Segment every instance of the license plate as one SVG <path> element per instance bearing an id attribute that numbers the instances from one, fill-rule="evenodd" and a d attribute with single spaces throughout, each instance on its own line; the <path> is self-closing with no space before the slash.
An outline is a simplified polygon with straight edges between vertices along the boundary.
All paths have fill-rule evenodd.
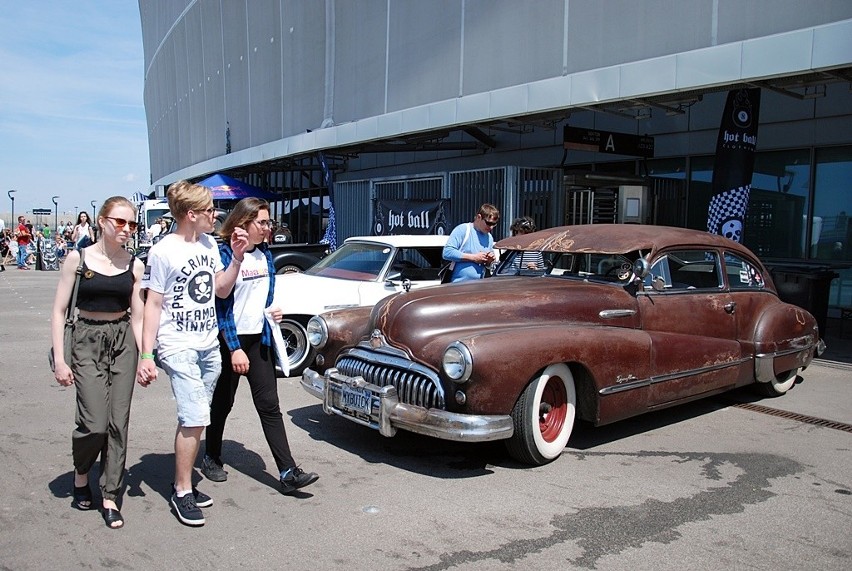
<path id="1" fill-rule="evenodd" d="M 371 412 L 372 392 L 367 389 L 342 385 L 339 397 L 339 406 L 345 411 L 358 416 L 369 416 Z"/>

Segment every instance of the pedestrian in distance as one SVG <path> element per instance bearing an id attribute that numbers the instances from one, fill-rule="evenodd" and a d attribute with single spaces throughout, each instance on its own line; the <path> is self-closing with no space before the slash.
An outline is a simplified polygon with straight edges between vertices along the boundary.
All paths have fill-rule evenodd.
<path id="1" fill-rule="evenodd" d="M 225 221 L 219 233 L 223 241 L 219 248 L 223 267 L 236 267 L 238 272 L 222 272 L 216 283 L 217 299 L 216 303 L 222 361 L 222 373 L 216 385 L 211 408 L 211 424 L 207 427 L 202 472 L 209 479 L 220 483 L 228 479 L 222 460 L 222 442 L 226 420 L 232 408 L 241 376 L 246 376 L 265 437 L 277 466 L 282 493 L 289 494 L 318 480 L 316 473 L 307 473 L 297 466 L 291 453 L 280 408 L 275 365 L 276 359 L 271 326 L 264 313 L 269 312 L 277 323 L 283 318 L 280 308 L 269 308 L 274 296 L 275 271 L 268 245 L 270 230 L 269 204 L 260 198 L 245 198 L 238 203 Z M 236 234 L 247 236 L 249 248 L 246 252 L 236 252 L 231 245 Z"/>
<path id="2" fill-rule="evenodd" d="M 18 216 L 18 224 L 16 232 L 16 241 L 18 246 L 17 255 L 17 265 L 19 270 L 29 270 L 27 259 L 29 246 L 32 239 L 32 233 L 30 227 L 26 225 L 24 216 Z"/>
<path id="3" fill-rule="evenodd" d="M 517 254 L 511 264 L 512 268 L 516 270 L 522 269 L 529 270 L 541 271 L 545 270 L 545 265 L 542 253 L 538 251 L 526 251 Z M 518 236 L 528 234 L 536 231 L 536 226 L 534 220 L 528 216 L 524 216 L 515 219 L 510 226 L 510 230 L 511 236 Z"/>
<path id="4" fill-rule="evenodd" d="M 485 276 L 486 270 L 497 260 L 493 249 L 494 241 L 491 231 L 498 223 L 500 215 L 499 211 L 494 205 L 486 203 L 481 205 L 472 222 L 460 224 L 453 229 L 443 250 L 442 255 L 443 259 L 452 263 L 452 276 L 450 281 L 454 283 L 471 280 L 480 279 Z"/>
<path id="5" fill-rule="evenodd" d="M 9 254 L 9 238 L 4 221 L 0 217 L 0 272 L 6 271 L 5 268 L 6 259 Z"/>
<path id="6" fill-rule="evenodd" d="M 91 226 L 89 222 L 89 215 L 84 211 L 79 213 L 76 225 L 74 226 L 72 234 L 72 239 L 77 249 L 84 248 L 90 245 L 94 242 L 94 234 Z"/>
<path id="7" fill-rule="evenodd" d="M 102 229 L 102 240 L 92 246 L 67 254 L 70 261 L 62 267 L 53 307 L 51 327 L 55 379 L 61 386 L 76 386 L 76 427 L 72 434 L 72 454 L 74 466 L 73 505 L 82 511 L 94 508 L 88 473 L 95 462 L 100 457 L 99 487 L 102 495 L 102 515 L 107 526 L 115 530 L 125 524 L 117 504 L 124 482 L 129 419 L 138 355 L 138 340 L 141 334 L 143 304 L 140 287 L 144 266 L 124 249 L 135 227 L 135 206 L 123 196 L 107 198 L 101 208 L 96 222 Z M 76 279 L 79 283 L 76 303 L 78 315 L 73 327 L 70 363 L 65 360 L 64 334 L 66 314 Z M 81 275 L 77 275 L 77 267 L 81 265 Z"/>
<path id="8" fill-rule="evenodd" d="M 214 296 L 216 276 L 223 271 L 232 281 L 239 270 L 238 263 L 224 269 L 214 238 L 209 234 L 214 228 L 214 209 L 211 191 L 206 187 L 180 180 L 168 189 L 169 208 L 178 224 L 177 231 L 167 235 L 150 249 L 142 285 L 147 292 L 145 304 L 140 360 L 137 373 L 137 382 L 146 387 L 158 377 L 153 350 L 157 346 L 157 362 L 169 376 L 177 410 L 177 425 L 174 442 L 175 458 L 175 477 L 170 502 L 180 522 L 190 526 L 202 526 L 206 521 L 201 508 L 212 506 L 213 499 L 198 491 L 192 484 L 193 468 L 200 446 L 200 440 L 205 428 L 210 422 L 210 405 L 221 367 Z M 243 232 L 233 234 L 231 245 L 235 259 L 242 259 L 249 242 Z"/>

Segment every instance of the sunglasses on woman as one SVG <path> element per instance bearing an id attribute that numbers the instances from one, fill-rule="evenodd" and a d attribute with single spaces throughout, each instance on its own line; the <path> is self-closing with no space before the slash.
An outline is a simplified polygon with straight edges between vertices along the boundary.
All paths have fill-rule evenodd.
<path id="1" fill-rule="evenodd" d="M 116 229 L 120 230 L 127 226 L 131 232 L 136 231 L 138 226 L 137 222 L 121 218 L 106 216 L 104 218 L 112 220 L 116 228 Z"/>

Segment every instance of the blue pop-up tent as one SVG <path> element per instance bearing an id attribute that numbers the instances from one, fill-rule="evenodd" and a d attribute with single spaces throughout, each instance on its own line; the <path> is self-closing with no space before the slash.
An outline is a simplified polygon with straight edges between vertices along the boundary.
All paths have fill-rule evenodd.
<path id="1" fill-rule="evenodd" d="M 250 197 L 262 198 L 268 201 L 279 200 L 280 196 L 257 187 L 222 174 L 215 174 L 197 183 L 211 189 L 213 200 L 239 200 L 243 198 Z"/>

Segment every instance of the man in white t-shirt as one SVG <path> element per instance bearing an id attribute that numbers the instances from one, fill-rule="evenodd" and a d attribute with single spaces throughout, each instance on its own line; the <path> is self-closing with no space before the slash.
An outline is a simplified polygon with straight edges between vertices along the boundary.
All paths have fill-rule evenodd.
<path id="1" fill-rule="evenodd" d="M 203 431 L 210 422 L 210 403 L 221 369 L 215 301 L 216 273 L 236 274 L 240 271 L 238 263 L 224 269 L 215 241 L 209 233 L 214 229 L 214 209 L 209 188 L 180 180 L 170 187 L 168 193 L 169 208 L 178 222 L 178 230 L 164 238 L 150 249 L 141 287 L 147 291 L 144 313 L 140 360 L 137 373 L 139 383 L 145 387 L 158 377 L 153 352 L 156 342 L 158 363 L 169 376 L 177 407 L 178 425 L 175 437 L 175 472 L 174 489 L 170 501 L 179 520 L 187 525 L 198 526 L 206 523 L 200 508 L 211 506 L 214 500 L 193 488 L 191 478 Z M 231 246 L 240 259 L 249 245 L 244 234 L 232 237 Z"/>

